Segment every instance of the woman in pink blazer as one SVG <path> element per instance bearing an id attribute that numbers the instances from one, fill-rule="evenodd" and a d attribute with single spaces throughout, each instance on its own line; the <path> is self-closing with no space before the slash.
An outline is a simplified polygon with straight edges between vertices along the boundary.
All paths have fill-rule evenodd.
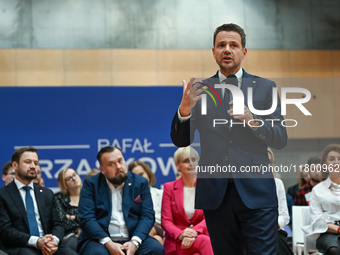
<path id="1" fill-rule="evenodd" d="M 175 181 L 164 184 L 161 215 L 161 224 L 165 234 L 164 248 L 167 255 L 188 255 L 192 254 L 213 255 L 210 239 L 207 229 L 203 212 L 202 210 L 194 209 L 196 177 L 196 167 L 198 164 L 198 152 L 189 146 L 184 148 L 180 148 L 174 153 L 174 158 L 177 169 L 182 172 L 182 177 Z"/>

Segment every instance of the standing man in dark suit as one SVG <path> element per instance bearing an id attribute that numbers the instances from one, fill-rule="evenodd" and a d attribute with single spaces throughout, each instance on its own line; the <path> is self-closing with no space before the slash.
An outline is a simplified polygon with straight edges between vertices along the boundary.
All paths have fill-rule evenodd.
<path id="1" fill-rule="evenodd" d="M 128 172 L 124 158 L 119 148 L 110 146 L 107 146 L 98 151 L 97 158 L 100 164 L 100 174 L 90 177 L 85 180 L 81 193 L 78 210 L 82 231 L 79 237 L 78 248 L 79 254 L 88 255 L 96 255 L 94 254 L 109 255 L 163 255 L 164 251 L 163 246 L 155 239 L 149 236 L 149 233 L 154 224 L 155 219 L 152 200 L 147 179 L 131 172 Z"/>
<path id="2" fill-rule="evenodd" d="M 57 213 L 55 209 L 54 199 L 54 195 L 52 191 L 46 188 L 33 184 L 33 179 L 36 178 L 36 168 L 39 159 L 36 148 L 26 147 L 17 150 L 12 157 L 12 165 L 15 172 L 15 177 L 14 181 L 0 189 L 0 233 L 1 245 L 0 249 L 11 255 L 49 255 L 53 254 L 60 255 L 66 254 L 75 255 L 76 253 L 68 248 L 60 245 L 64 234 L 64 230 Z"/>
<path id="3" fill-rule="evenodd" d="M 181 103 L 172 121 L 171 136 L 173 143 L 179 147 L 187 146 L 193 141 L 195 129 L 200 133 L 201 154 L 197 181 L 195 205 L 197 209 L 203 209 L 214 252 L 215 255 L 223 255 L 227 254 L 238 255 L 244 254 L 265 255 L 272 255 L 277 254 L 277 230 L 278 206 L 275 189 L 275 184 L 272 173 L 268 172 L 262 174 L 261 167 L 269 165 L 267 146 L 277 149 L 282 149 L 287 144 L 287 136 L 286 129 L 280 124 L 283 119 L 281 113 L 280 100 L 273 90 L 276 86 L 274 82 L 246 73 L 241 64 L 247 53 L 245 34 L 242 28 L 234 24 L 225 24 L 215 29 L 213 55 L 220 69 L 214 76 L 199 83 L 193 85 L 195 78 L 191 78 L 189 83 L 183 82 L 183 95 Z M 227 91 L 223 91 L 214 85 L 223 83 L 233 84 L 243 91 L 244 99 L 244 114 L 234 114 L 232 107 L 234 102 L 229 99 L 230 95 Z M 214 86 L 224 105 L 215 104 L 210 96 L 206 96 L 206 115 L 202 114 L 202 89 L 213 91 Z M 263 110 L 271 109 L 273 103 L 276 108 L 272 113 L 265 116 L 256 116 L 248 108 L 248 88 L 252 88 L 253 102 L 254 109 Z M 215 169 L 215 172 L 205 173 L 206 169 Z M 253 168 L 261 172 L 246 171 Z M 274 122 L 265 119 L 277 119 Z"/>

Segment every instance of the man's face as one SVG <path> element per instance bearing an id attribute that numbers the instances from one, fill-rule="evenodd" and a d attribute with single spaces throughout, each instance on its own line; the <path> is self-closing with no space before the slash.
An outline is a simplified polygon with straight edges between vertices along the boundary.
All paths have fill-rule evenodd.
<path id="1" fill-rule="evenodd" d="M 241 62 L 245 57 L 247 53 L 247 49 L 242 47 L 241 41 L 241 37 L 239 33 L 232 31 L 222 31 L 217 34 L 214 47 L 212 49 L 214 58 L 216 62 L 220 67 L 221 72 L 226 76 L 230 74 L 235 74 L 241 67 Z"/>
<path id="2" fill-rule="evenodd" d="M 309 174 L 310 178 L 313 182 L 317 183 L 321 181 L 322 181 L 322 176 L 323 172 L 320 170 L 322 169 L 321 164 L 313 164 L 315 163 L 311 164 L 309 168 L 310 168 Z"/>
<path id="3" fill-rule="evenodd" d="M 123 156 L 120 150 L 116 149 L 112 152 L 107 152 L 102 155 L 101 161 L 100 170 L 104 175 L 108 181 L 109 181 L 114 185 L 119 185 L 126 181 L 128 177 L 126 164 Z"/>
<path id="4" fill-rule="evenodd" d="M 5 175 L 3 174 L 2 178 L 5 183 L 5 185 L 7 185 L 14 180 L 15 176 L 15 171 L 11 166 L 8 170 L 7 174 Z"/>
<path id="5" fill-rule="evenodd" d="M 21 156 L 18 163 L 14 161 L 12 164 L 13 167 L 16 172 L 16 179 L 22 182 L 23 183 L 28 183 L 35 178 L 36 178 L 37 173 L 36 171 L 38 163 L 38 155 L 34 152 L 25 151 Z"/>

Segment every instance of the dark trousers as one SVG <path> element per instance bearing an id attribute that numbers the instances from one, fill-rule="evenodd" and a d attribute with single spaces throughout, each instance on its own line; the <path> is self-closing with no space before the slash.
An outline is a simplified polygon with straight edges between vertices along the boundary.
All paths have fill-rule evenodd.
<path id="1" fill-rule="evenodd" d="M 279 230 L 278 233 L 278 255 L 294 255 L 294 254 L 289 246 L 287 242 L 287 233 L 283 230 Z"/>
<path id="2" fill-rule="evenodd" d="M 227 254 L 238 255 L 276 255 L 278 252 L 277 244 L 278 240 L 278 211 L 277 207 L 273 207 L 260 209 L 250 209 L 244 205 L 240 197 L 236 188 L 235 183 L 229 183 L 224 199 L 220 206 L 215 210 L 204 210 L 204 214 L 214 253 L 214 255 L 223 255 Z M 271 207 L 276 205 L 267 205 Z"/>
<path id="3" fill-rule="evenodd" d="M 39 249 L 32 247 L 13 247 L 5 250 L 9 255 L 42 255 L 41 249 L 40 251 Z M 58 249 L 53 255 L 76 255 L 79 253 L 77 253 L 68 247 L 61 245 L 60 246 L 59 244 Z"/>
<path id="4" fill-rule="evenodd" d="M 165 254 L 163 246 L 155 239 L 149 236 L 142 242 L 142 244 L 141 245 L 135 254 L 136 255 L 163 255 Z M 82 251 L 81 255 L 110 255 L 108 250 L 105 247 L 105 246 L 95 241 L 89 241 L 85 246 Z"/>

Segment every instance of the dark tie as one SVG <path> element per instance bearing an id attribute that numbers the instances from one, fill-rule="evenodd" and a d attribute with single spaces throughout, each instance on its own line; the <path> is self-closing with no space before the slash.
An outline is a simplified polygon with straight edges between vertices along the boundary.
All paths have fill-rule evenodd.
<path id="1" fill-rule="evenodd" d="M 33 200 L 30 194 L 30 191 L 31 187 L 27 186 L 25 186 L 22 188 L 26 190 L 26 195 L 25 199 L 26 203 L 26 208 L 28 219 L 29 227 L 31 236 L 35 236 L 39 237 L 39 231 L 37 221 L 35 216 L 34 205 Z"/>

